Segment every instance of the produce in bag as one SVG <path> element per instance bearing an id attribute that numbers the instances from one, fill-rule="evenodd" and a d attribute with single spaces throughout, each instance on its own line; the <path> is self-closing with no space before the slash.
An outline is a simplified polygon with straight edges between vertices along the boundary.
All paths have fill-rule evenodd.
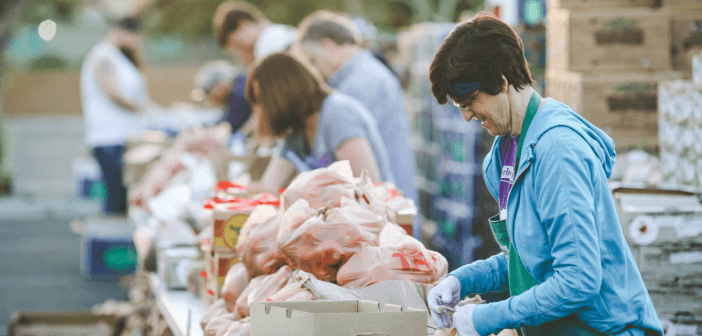
<path id="1" fill-rule="evenodd" d="M 237 242 L 236 249 L 242 263 L 246 268 L 250 276 L 254 277 L 265 274 L 272 274 L 285 265 L 285 260 L 278 248 L 276 241 L 278 233 L 281 217 L 278 211 L 272 206 L 257 206 L 253 211 L 242 228 Z"/>
<path id="2" fill-rule="evenodd" d="M 394 223 L 396 215 L 395 214 L 386 203 L 387 197 L 392 197 L 387 195 L 388 191 L 383 187 L 377 187 L 371 180 L 366 171 L 364 171 L 361 176 L 358 183 L 354 189 L 354 199 L 360 206 L 369 210 L 384 218 L 388 222 Z"/>
<path id="3" fill-rule="evenodd" d="M 287 211 L 297 200 L 303 199 L 309 202 L 309 207 L 316 209 L 324 207 L 330 202 L 334 206 L 338 207 L 343 197 L 354 199 L 354 194 L 353 189 L 355 186 L 353 175 L 349 162 L 345 160 L 336 162 L 328 167 L 301 173 L 291 182 L 289 187 L 281 194 L 283 212 Z"/>
<path id="4" fill-rule="evenodd" d="M 222 298 L 224 299 L 227 311 L 231 313 L 235 311 L 236 302 L 239 296 L 240 296 L 247 286 L 249 281 L 249 275 L 246 269 L 242 263 L 237 263 L 230 268 L 225 278 L 222 290 Z"/>
<path id="5" fill-rule="evenodd" d="M 312 275 L 301 270 L 296 270 L 292 275 L 287 285 L 271 296 L 267 301 L 311 301 L 315 300 L 315 297 L 311 291 L 303 285 L 308 277 L 313 277 Z M 301 276 L 303 272 L 305 274 L 302 276 Z"/>
<path id="6" fill-rule="evenodd" d="M 291 277 L 292 270 L 289 266 L 285 266 L 273 274 L 260 276 L 252 279 L 244 291 L 239 297 L 236 302 L 235 311 L 238 317 L 242 318 L 250 316 L 250 304 L 253 302 L 259 302 L 266 301 L 269 297 L 277 292 L 285 286 L 286 286 Z"/>
<path id="7" fill-rule="evenodd" d="M 394 224 L 387 224 L 382 233 L 380 246 L 364 245 L 359 252 L 349 259 L 347 263 L 342 266 L 337 275 L 337 283 L 347 288 L 354 289 L 363 288 L 382 281 L 397 280 L 431 284 L 441 280 L 446 276 L 448 269 L 448 264 L 445 258 L 437 252 L 427 250 L 421 243 L 412 237 L 407 235 L 402 228 Z"/>
<path id="8" fill-rule="evenodd" d="M 208 322 L 204 329 L 206 336 L 217 336 L 224 335 L 227 331 L 231 325 L 231 324 L 235 322 L 235 313 L 228 313 L 226 314 L 220 315 L 213 318 Z"/>
<path id="9" fill-rule="evenodd" d="M 277 239 L 277 245 L 291 267 L 311 273 L 319 279 L 330 282 L 335 281 L 338 269 L 361 248 L 362 243 L 373 245 L 378 245 L 378 235 L 385 224 L 385 220 L 371 211 L 357 205 L 352 205 L 339 208 L 327 207 L 319 210 L 317 215 L 312 215 L 316 212 L 311 208 L 306 200 L 301 199 L 296 202 L 283 214 Z"/>
<path id="10" fill-rule="evenodd" d="M 249 336 L 250 334 L 251 325 L 247 318 L 247 320 L 235 321 L 232 323 L 223 336 Z"/>
<path id="11" fill-rule="evenodd" d="M 448 263 L 445 257 L 435 251 L 427 250 L 422 243 L 411 236 L 406 234 L 408 233 L 398 225 L 387 225 L 381 232 L 379 238 L 379 246 L 381 247 L 400 248 L 406 250 L 424 250 L 430 257 L 430 265 L 436 275 L 435 283 L 440 282 L 448 273 Z"/>
<path id="12" fill-rule="evenodd" d="M 218 299 L 209 307 L 206 310 L 203 314 L 200 321 L 202 329 L 205 329 L 206 325 L 213 319 L 228 313 L 224 299 Z"/>

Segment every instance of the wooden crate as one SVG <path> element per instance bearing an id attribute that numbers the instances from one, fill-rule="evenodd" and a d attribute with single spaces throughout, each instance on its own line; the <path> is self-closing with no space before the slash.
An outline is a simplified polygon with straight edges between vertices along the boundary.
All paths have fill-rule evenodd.
<path id="1" fill-rule="evenodd" d="M 660 6 L 661 0 L 548 0 L 547 5 L 548 9 L 556 9 L 560 8 L 573 9 L 600 9 L 604 7 L 608 8 L 615 7 L 655 7 Z"/>
<path id="2" fill-rule="evenodd" d="M 697 293 L 702 283 L 702 267 L 694 267 L 699 265 L 699 260 L 702 255 L 702 245 L 698 244 L 673 243 L 632 246 L 631 248 L 645 285 L 650 293 L 665 294 L 680 294 L 693 296 L 702 301 L 702 296 Z"/>
<path id="3" fill-rule="evenodd" d="M 660 80 L 678 79 L 683 76 L 678 72 L 646 73 L 648 72 L 592 75 L 574 72 L 548 71 L 546 75 L 546 95 L 567 105 L 596 126 L 608 132 L 614 141 L 618 150 L 628 149 L 634 147 L 654 152 L 658 151 L 658 92 L 657 85 Z"/>
<path id="4" fill-rule="evenodd" d="M 671 49 L 672 66 L 675 71 L 682 71 L 687 78 L 691 78 L 692 66 L 692 57 L 702 51 L 702 6 L 699 10 L 686 10 L 682 9 L 676 10 L 670 10 L 670 22 L 672 34 Z M 702 0 L 698 1 L 702 5 Z"/>
<path id="5" fill-rule="evenodd" d="M 639 8 L 625 8 L 602 11 L 581 11 L 562 9 L 549 10 L 547 29 L 547 64 L 550 69 L 559 70 L 598 73 L 617 71 L 665 71 L 671 68 L 669 47 L 671 38 L 668 11 L 659 9 Z"/>

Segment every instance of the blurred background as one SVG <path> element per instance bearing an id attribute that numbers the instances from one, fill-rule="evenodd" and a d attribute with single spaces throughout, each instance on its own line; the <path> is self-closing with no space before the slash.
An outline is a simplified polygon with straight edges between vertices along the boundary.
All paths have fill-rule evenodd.
<path id="1" fill-rule="evenodd" d="M 477 123 L 465 123 L 457 107 L 438 105 L 430 93 L 429 66 L 438 47 L 457 22 L 467 21 L 480 11 L 494 12 L 521 36 L 537 93 L 562 101 L 610 134 L 617 144 L 618 160 L 612 179 L 613 191 L 661 188 L 690 197 L 702 188 L 702 97 L 698 82 L 702 64 L 702 1 L 690 0 L 297 0 L 251 0 L 271 22 L 295 26 L 311 12 L 321 9 L 339 10 L 363 21 L 369 49 L 386 63 L 403 85 L 417 167 L 419 223 L 414 234 L 429 248 L 446 256 L 451 270 L 499 252 L 486 221 L 498 208 L 485 187 L 479 167 L 493 140 Z M 158 107 L 151 126 L 175 137 L 185 129 L 213 125 L 222 118 L 223 108 L 201 103 L 194 93 L 196 74 L 209 61 L 228 60 L 238 72 L 246 72 L 245 64 L 220 48 L 213 32 L 212 19 L 222 0 L 1 0 L 0 5 L 0 262 L 0 336 L 7 331 L 13 312 L 88 310 L 108 300 L 129 300 L 130 279 L 100 279 L 86 270 L 85 242 L 91 237 L 90 225 L 100 218 L 105 189 L 98 164 L 84 140 L 85 135 L 80 86 L 80 69 L 87 54 L 110 30 L 110 20 L 121 15 L 139 13 L 144 23 L 144 71 L 150 97 Z M 657 302 L 686 297 L 689 304 L 660 313 L 667 316 L 694 316 L 678 323 L 701 327 L 689 335 L 702 333 L 702 299 L 694 303 L 702 286 L 700 271 L 669 280 Z M 45 40 L 38 29 L 48 19 L 55 23 L 55 34 Z M 699 243 L 691 243 L 675 251 L 702 253 Z M 684 213 L 697 219 L 702 214 L 699 204 Z M 130 231 L 111 234 L 132 245 Z M 135 261 L 126 253 L 123 257 L 132 261 L 123 274 L 134 273 Z M 145 169 L 144 162 L 135 162 L 132 169 Z M 132 178 L 135 182 L 144 174 L 143 170 Z M 668 252 L 647 252 L 660 256 Z"/>

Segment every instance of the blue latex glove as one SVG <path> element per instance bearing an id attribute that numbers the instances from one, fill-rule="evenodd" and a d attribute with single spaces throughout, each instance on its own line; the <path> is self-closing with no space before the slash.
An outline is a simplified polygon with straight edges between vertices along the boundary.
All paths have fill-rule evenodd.
<path id="1" fill-rule="evenodd" d="M 459 336 L 480 336 L 475 327 L 473 321 L 473 311 L 477 305 L 473 304 L 468 304 L 464 306 L 456 306 L 456 311 L 453 316 L 454 325 L 456 329 Z"/>
<path id="2" fill-rule="evenodd" d="M 438 329 L 448 328 L 452 327 L 451 316 L 444 315 L 440 310 L 440 306 L 447 306 L 453 308 L 460 302 L 461 285 L 457 277 L 452 275 L 449 275 L 429 292 L 428 297 L 428 305 L 433 319 Z"/>

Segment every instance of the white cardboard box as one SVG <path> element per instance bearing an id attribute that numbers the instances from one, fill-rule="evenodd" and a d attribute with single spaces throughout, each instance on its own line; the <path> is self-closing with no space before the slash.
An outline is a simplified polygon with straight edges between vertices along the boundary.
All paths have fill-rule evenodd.
<path id="1" fill-rule="evenodd" d="M 298 302 L 260 302 L 251 304 L 251 336 L 325 336 L 330 335 L 349 336 L 427 336 L 427 311 L 410 308 L 404 309 L 400 306 L 385 304 L 381 310 L 380 303 L 362 300 L 352 300 L 348 301 L 320 301 Z"/>

